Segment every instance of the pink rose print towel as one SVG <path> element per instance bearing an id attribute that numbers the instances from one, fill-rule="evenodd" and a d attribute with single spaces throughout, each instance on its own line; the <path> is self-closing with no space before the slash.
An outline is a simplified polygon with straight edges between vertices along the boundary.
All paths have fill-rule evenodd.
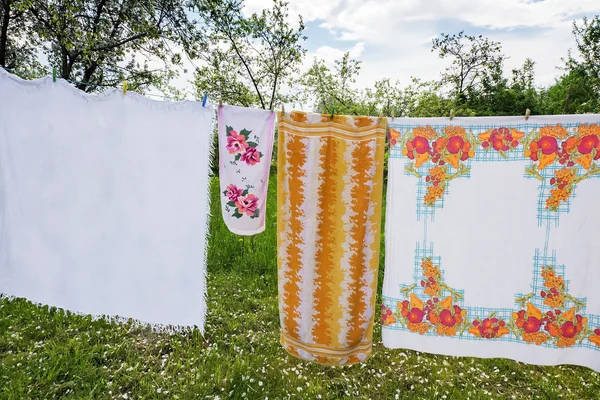
<path id="1" fill-rule="evenodd" d="M 218 110 L 219 131 L 219 156 L 221 199 L 223 219 L 229 230 L 235 234 L 248 236 L 263 232 L 265 228 L 265 210 L 273 143 L 275 114 L 269 111 L 222 105 Z"/>

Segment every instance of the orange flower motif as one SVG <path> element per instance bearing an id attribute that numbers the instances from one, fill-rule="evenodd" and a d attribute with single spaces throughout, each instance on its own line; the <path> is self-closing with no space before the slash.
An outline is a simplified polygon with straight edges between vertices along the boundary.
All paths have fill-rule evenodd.
<path id="1" fill-rule="evenodd" d="M 557 347 L 562 348 L 573 347 L 571 346 L 575 345 L 577 339 L 575 337 L 571 338 L 566 338 L 562 336 L 560 336 L 557 342 Z"/>
<path id="2" fill-rule="evenodd" d="M 572 192 L 571 188 L 566 189 L 562 188 L 554 189 L 550 190 L 551 195 L 546 201 L 546 208 L 553 211 L 557 211 L 562 201 L 563 202 L 567 202 Z"/>
<path id="3" fill-rule="evenodd" d="M 554 153 L 550 153 L 552 154 L 542 154 L 539 161 L 538 168 L 540 171 L 544 169 L 548 166 L 552 164 L 555 160 L 558 154 Z"/>
<path id="4" fill-rule="evenodd" d="M 440 302 L 440 306 L 445 309 L 447 309 L 449 310 L 453 308 L 453 301 L 451 296 L 447 296 L 444 300 Z"/>
<path id="5" fill-rule="evenodd" d="M 556 276 L 555 271 L 550 269 L 542 268 L 542 277 L 545 279 L 544 286 L 548 288 L 562 290 L 565 288 L 565 283 L 562 276 Z"/>
<path id="6" fill-rule="evenodd" d="M 389 130 L 389 136 L 390 144 L 391 146 L 395 146 L 397 143 L 398 139 L 402 138 L 401 137 L 401 133 L 396 130 L 390 127 Z M 403 155 L 406 155 L 408 151 L 405 149 L 403 149 Z"/>
<path id="7" fill-rule="evenodd" d="M 427 205 L 433 206 L 438 199 L 442 198 L 445 191 L 445 187 L 443 186 L 428 186 L 427 189 L 427 194 L 425 194 L 424 199 L 424 203 Z"/>
<path id="8" fill-rule="evenodd" d="M 551 210 L 555 211 L 559 208 L 560 204 L 560 199 L 554 198 L 555 197 L 551 197 L 546 200 L 546 208 Z"/>
<path id="9" fill-rule="evenodd" d="M 512 128 L 510 129 L 513 139 L 519 141 L 525 137 L 525 133 L 516 129 Z"/>
<path id="10" fill-rule="evenodd" d="M 457 332 L 455 327 L 453 327 L 445 326 L 441 324 L 437 326 L 437 330 L 436 331 L 438 335 L 443 336 L 454 336 L 458 333 Z"/>
<path id="11" fill-rule="evenodd" d="M 560 335 L 561 333 L 560 327 L 559 327 L 557 323 L 553 322 L 553 323 L 549 325 L 548 331 L 549 333 L 552 337 L 556 337 Z"/>
<path id="12" fill-rule="evenodd" d="M 460 156 L 459 154 L 451 154 L 445 158 L 445 161 L 449 163 L 451 165 L 456 169 L 458 169 L 459 166 Z"/>
<path id="13" fill-rule="evenodd" d="M 431 297 L 434 297 L 440 294 L 440 287 L 436 284 L 438 283 L 433 283 L 426 287 L 424 293 Z"/>
<path id="14" fill-rule="evenodd" d="M 429 324 L 425 322 L 420 322 L 422 323 L 408 323 L 407 326 L 409 330 L 413 332 L 418 333 L 422 335 L 429 331 L 430 326 Z"/>
<path id="15" fill-rule="evenodd" d="M 491 135 L 494 130 L 495 129 L 491 128 L 479 134 L 478 137 L 482 142 L 486 142 L 490 140 L 491 136 Z"/>
<path id="16" fill-rule="evenodd" d="M 439 181 L 443 181 L 445 178 L 447 173 L 445 168 L 439 167 L 441 166 L 435 166 L 437 167 L 430 168 L 429 171 L 430 176 L 435 179 Z"/>
<path id="17" fill-rule="evenodd" d="M 590 152 L 574 160 L 584 168 L 589 170 L 591 167 L 593 156 Z"/>
<path id="18" fill-rule="evenodd" d="M 524 341 L 538 345 L 540 345 L 544 343 L 548 340 L 548 336 L 545 333 L 541 332 L 537 332 L 535 333 L 523 333 L 522 337 Z"/>
<path id="19" fill-rule="evenodd" d="M 580 125 L 579 125 L 577 130 L 578 132 L 578 136 L 582 137 L 591 135 L 595 135 L 600 136 L 600 125 L 596 124 L 582 124 Z"/>
<path id="20" fill-rule="evenodd" d="M 563 318 L 570 321 L 574 320 L 576 314 L 575 308 L 573 307 L 567 312 L 563 314 Z"/>
<path id="21" fill-rule="evenodd" d="M 501 126 L 500 128 L 490 129 L 478 135 L 478 137 L 482 142 L 481 146 L 485 149 L 493 148 L 495 150 L 501 152 L 501 154 L 505 154 L 505 152 L 517 147 L 519 145 L 519 141 L 525 137 L 525 133 L 513 128 L 509 129 Z"/>
<path id="22" fill-rule="evenodd" d="M 496 318 L 492 315 L 490 318 L 486 318 L 482 321 L 474 320 L 472 324 L 473 326 L 469 328 L 468 332 L 480 338 L 492 339 L 499 338 L 511 332 L 506 326 L 505 322 Z"/>
<path id="23" fill-rule="evenodd" d="M 440 137 L 434 141 L 433 146 L 433 147 L 437 153 L 441 153 L 444 149 L 445 148 L 448 141 L 448 140 L 442 137 Z"/>
<path id="24" fill-rule="evenodd" d="M 561 294 L 551 297 L 546 297 L 544 304 L 552 308 L 561 308 L 564 304 L 564 299 Z"/>
<path id="25" fill-rule="evenodd" d="M 540 320 L 542 319 L 542 314 L 541 310 L 540 310 L 531 303 L 528 303 L 527 306 L 527 314 L 529 317 L 533 317 Z"/>
<path id="26" fill-rule="evenodd" d="M 600 328 L 594 331 L 594 335 L 590 336 L 589 339 L 590 341 L 600 347 Z"/>
<path id="27" fill-rule="evenodd" d="M 569 153 L 573 151 L 579 144 L 579 140 L 577 138 L 573 137 L 569 137 L 564 143 L 564 148 L 567 153 Z"/>
<path id="28" fill-rule="evenodd" d="M 548 136 L 553 137 L 557 139 L 562 139 L 566 138 L 568 134 L 566 129 L 559 124 L 554 125 L 556 126 L 547 126 L 540 128 L 540 135 L 543 136 Z"/>
<path id="29" fill-rule="evenodd" d="M 572 182 L 575 177 L 576 173 L 575 169 L 569 168 L 563 168 L 563 169 L 555 171 L 554 173 L 557 179 L 558 179 L 568 184 L 568 183 Z"/>
<path id="30" fill-rule="evenodd" d="M 392 325 L 392 324 L 396 323 L 396 319 L 393 315 L 392 311 L 384 305 L 382 305 L 382 323 L 386 326 Z"/>
<path id="31" fill-rule="evenodd" d="M 467 133 L 465 129 L 461 126 L 457 126 L 449 125 L 444 128 L 444 133 L 449 137 L 459 136 L 460 137 L 465 137 Z"/>
<path id="32" fill-rule="evenodd" d="M 423 310 L 424 306 L 424 304 L 422 300 L 417 297 L 414 293 L 411 293 L 410 298 L 410 303 L 412 307 L 412 308 L 416 308 L 420 310 Z"/>
<path id="33" fill-rule="evenodd" d="M 431 140 L 435 139 L 438 135 L 437 132 L 430 126 L 428 125 L 424 127 L 417 127 L 413 128 L 413 135 L 417 137 L 422 137 Z"/>
<path id="34" fill-rule="evenodd" d="M 415 161 L 415 167 L 418 168 L 422 166 L 427 161 L 429 157 L 429 153 L 425 152 L 426 153 L 417 154 Z"/>

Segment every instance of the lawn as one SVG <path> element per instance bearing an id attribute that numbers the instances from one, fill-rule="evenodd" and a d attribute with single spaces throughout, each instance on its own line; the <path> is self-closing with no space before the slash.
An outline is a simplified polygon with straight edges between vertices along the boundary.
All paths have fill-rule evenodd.
<path id="1" fill-rule="evenodd" d="M 365 363 L 356 366 L 328 368 L 304 362 L 287 355 L 280 347 L 276 273 L 276 226 L 275 179 L 271 180 L 266 232 L 253 238 L 242 238 L 229 233 L 221 220 L 218 192 L 218 181 L 214 179 L 210 246 L 208 261 L 208 311 L 205 336 L 196 331 L 180 334 L 157 333 L 135 323 L 120 323 L 67 313 L 48 307 L 37 306 L 22 299 L 12 300 L 0 297 L 0 399 L 88 398 L 143 399 L 284 399 L 288 398 L 327 399 L 350 398 L 393 399 L 479 399 L 502 398 L 527 399 L 600 399 L 600 374 L 585 368 L 568 366 L 554 367 L 537 367 L 499 359 L 485 360 L 436 356 L 405 350 L 387 350 L 381 344 L 381 325 L 376 320 L 374 355 Z M 380 288 L 383 274 L 380 270 Z"/>

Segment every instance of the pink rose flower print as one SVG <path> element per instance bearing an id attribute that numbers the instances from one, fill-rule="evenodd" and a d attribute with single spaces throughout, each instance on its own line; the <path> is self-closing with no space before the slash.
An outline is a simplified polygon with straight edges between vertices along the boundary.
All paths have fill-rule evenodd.
<path id="1" fill-rule="evenodd" d="M 228 201 L 226 204 L 226 211 L 229 212 L 233 211 L 232 216 L 237 219 L 241 218 L 245 215 L 249 216 L 252 219 L 258 218 L 260 214 L 260 210 L 258 207 L 259 198 L 255 195 L 249 193 L 249 189 L 242 189 L 231 183 L 222 193 L 227 197 Z"/>
<path id="2" fill-rule="evenodd" d="M 248 195 L 238 197 L 235 204 L 238 209 L 238 213 L 247 215 L 254 218 L 256 212 L 258 208 L 258 204 L 259 198 L 253 194 L 246 194 Z"/>
<path id="3" fill-rule="evenodd" d="M 260 161 L 262 154 L 255 148 L 250 147 L 246 149 L 245 153 L 243 153 L 240 159 L 245 162 L 249 165 L 251 166 L 255 165 L 260 162 Z"/>
<path id="4" fill-rule="evenodd" d="M 233 184 L 229 184 L 231 185 L 228 185 L 224 194 L 228 199 L 229 201 L 233 201 L 235 202 L 238 198 L 242 196 L 243 190 L 244 189 L 239 188 L 235 185 Z"/>
<path id="5" fill-rule="evenodd" d="M 237 154 L 242 152 L 248 148 L 249 146 L 244 135 L 239 134 L 234 130 L 230 130 L 227 139 L 227 145 L 226 147 L 230 154 Z"/>

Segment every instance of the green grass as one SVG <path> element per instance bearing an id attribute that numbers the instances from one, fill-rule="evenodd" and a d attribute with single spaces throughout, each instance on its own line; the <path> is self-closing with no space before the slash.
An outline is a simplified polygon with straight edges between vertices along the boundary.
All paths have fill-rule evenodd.
<path id="1" fill-rule="evenodd" d="M 91 398 L 165 399 L 212 398 L 282 399 L 286 398 L 463 399 L 513 398 L 518 399 L 600 399 L 600 374 L 585 368 L 567 366 L 555 367 L 537 367 L 499 359 L 486 360 L 437 356 L 405 350 L 388 350 L 381 345 L 381 326 L 376 322 L 374 354 L 366 363 L 348 367 L 329 368 L 301 361 L 287 355 L 279 345 L 279 323 L 277 303 L 276 262 L 276 224 L 275 181 L 271 181 L 266 232 L 254 238 L 243 239 L 228 232 L 222 221 L 218 199 L 218 183 L 215 179 L 213 187 L 211 234 L 208 264 L 208 311 L 205 338 L 196 331 L 182 334 L 155 333 L 137 324 L 98 320 L 32 304 L 22 299 L 0 299 L 0 399 Z"/>

